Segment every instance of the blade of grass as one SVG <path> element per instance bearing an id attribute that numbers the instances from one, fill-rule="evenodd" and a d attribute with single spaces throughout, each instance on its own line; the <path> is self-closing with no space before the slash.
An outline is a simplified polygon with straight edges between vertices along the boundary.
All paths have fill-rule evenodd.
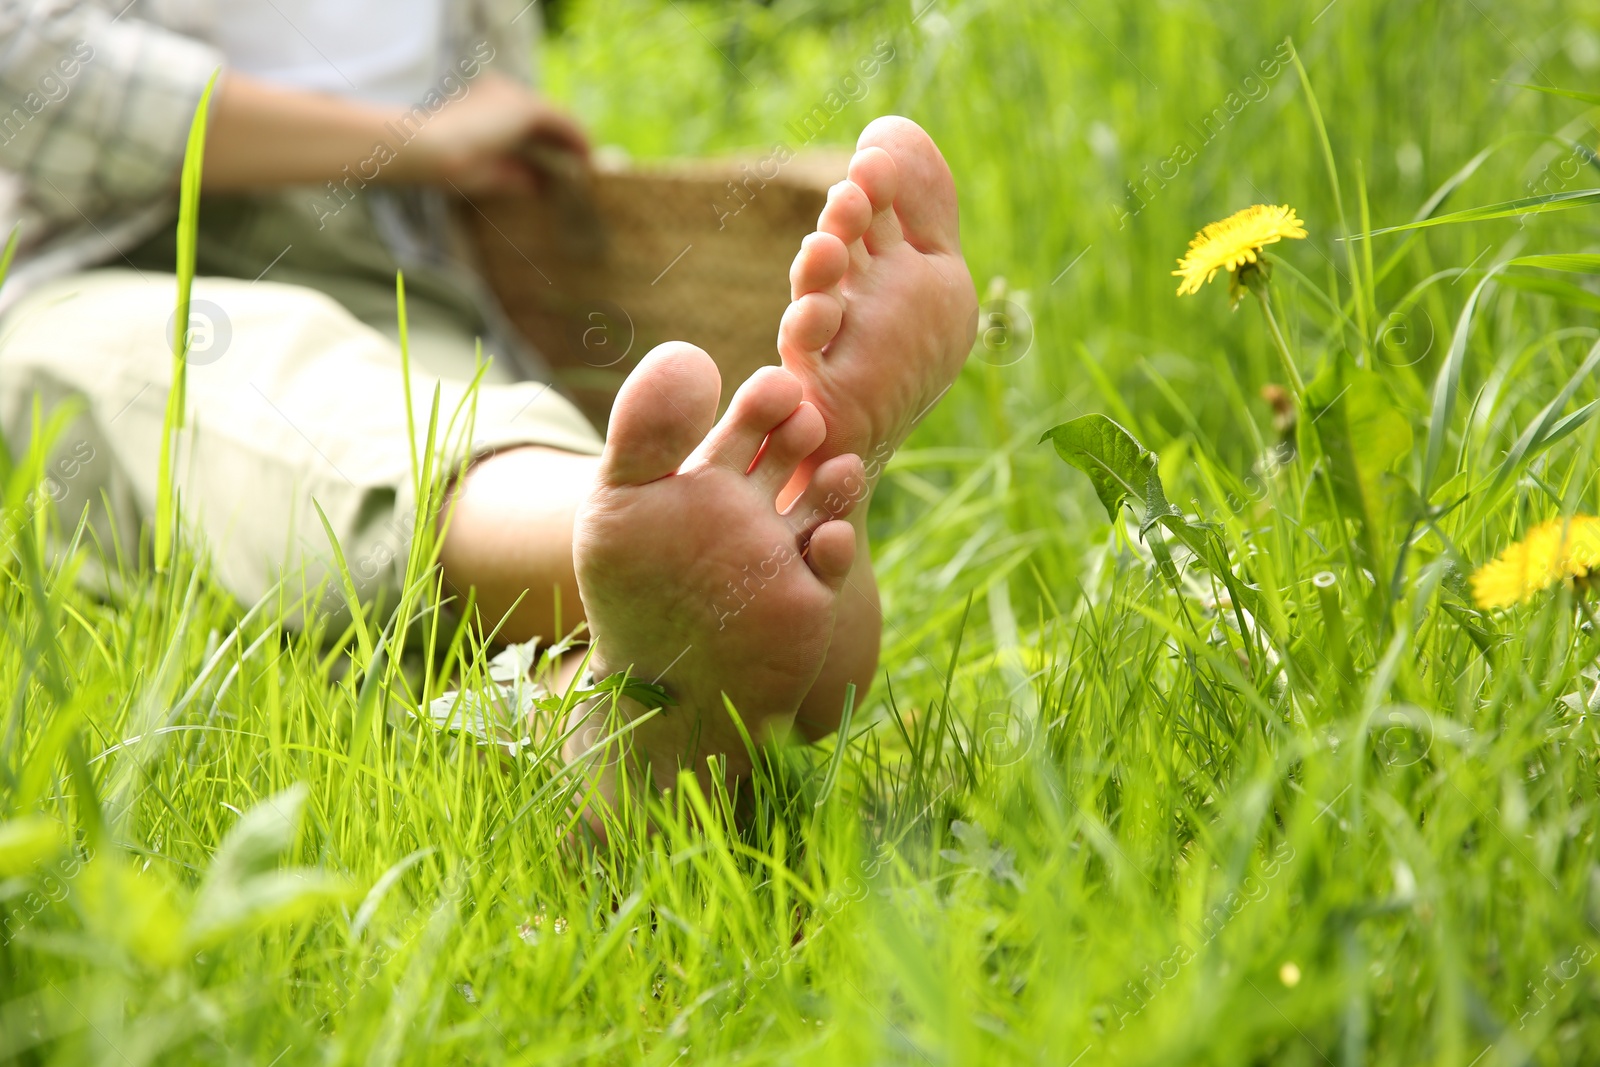
<path id="1" fill-rule="evenodd" d="M 1425 501 L 1429 500 L 1439 465 L 1443 458 L 1447 435 L 1455 413 L 1456 401 L 1467 344 L 1478 302 L 1483 292 L 1499 271 L 1499 266 L 1491 269 L 1472 291 L 1458 318 L 1449 349 L 1437 376 L 1433 393 L 1424 460 L 1419 489 L 1420 496 Z"/>
<path id="2" fill-rule="evenodd" d="M 1380 228 L 1364 236 L 1375 237 L 1394 233 L 1469 222 L 1475 222 L 1570 210 L 1600 202 L 1600 189 L 1586 189 L 1562 192 L 1518 199 L 1464 210 L 1413 222 Z"/>
<path id="3" fill-rule="evenodd" d="M 18 246 L 21 224 L 19 223 L 13 226 L 9 234 L 3 253 L 0 253 L 0 289 L 2 289 L 6 280 Z"/>
<path id="4" fill-rule="evenodd" d="M 813 807 L 821 808 L 832 792 L 842 765 L 844 754 L 851 740 L 850 729 L 853 718 L 856 696 L 856 688 L 854 683 L 847 683 L 843 708 L 839 725 L 836 734 L 836 743 L 823 784 Z"/>
<path id="5" fill-rule="evenodd" d="M 1519 257 L 1506 261 L 1506 267 L 1525 267 L 1554 270 L 1571 273 L 1600 274 L 1600 254 L 1566 253 L 1568 254 L 1543 254 Z"/>
<path id="6" fill-rule="evenodd" d="M 1590 349 L 1582 364 L 1570 378 L 1558 395 L 1547 404 L 1539 416 L 1517 440 L 1496 470 L 1473 510 L 1473 515 L 1467 524 L 1471 529 L 1498 501 L 1501 491 L 1512 476 L 1533 455 L 1549 447 L 1581 426 L 1595 407 L 1594 402 L 1563 418 L 1560 413 L 1580 387 L 1589 382 L 1600 367 L 1600 341 Z"/>
<path id="7" fill-rule="evenodd" d="M 1343 203 L 1339 177 L 1332 147 L 1317 98 L 1298 53 L 1290 40 L 1292 60 L 1298 75 L 1321 147 L 1325 167 L 1330 182 L 1340 234 L 1343 238 L 1350 233 Z M 1369 335 L 1367 308 L 1369 295 L 1358 295 L 1355 302 L 1358 335 L 1364 346 Z M 1364 291 L 1359 265 L 1353 250 L 1346 241 L 1346 258 L 1352 286 L 1358 294 Z M 1338 292 L 1329 294 L 1335 304 L 1339 303 Z"/>
<path id="8" fill-rule="evenodd" d="M 331 524 L 318 502 L 312 501 L 335 557 L 337 573 L 341 588 L 352 616 L 361 657 L 362 669 L 371 666 L 374 654 L 373 642 L 358 594 L 341 546 Z"/>
<path id="9" fill-rule="evenodd" d="M 155 511 L 154 554 L 158 571 L 170 567 L 176 519 L 174 504 L 173 469 L 179 434 L 185 423 L 186 397 L 186 370 L 190 331 L 191 292 L 195 270 L 199 204 L 210 100 L 221 70 L 213 72 L 195 110 L 188 136 L 180 186 L 180 202 L 176 245 L 177 305 L 173 321 L 171 384 L 164 415 L 158 469 Z"/>
<path id="10" fill-rule="evenodd" d="M 1543 86 L 1525 83 L 1512 82 L 1507 84 L 1520 88 L 1526 89 L 1552 96 L 1576 100 L 1593 105 L 1600 106 L 1600 94 L 1549 86 Z"/>

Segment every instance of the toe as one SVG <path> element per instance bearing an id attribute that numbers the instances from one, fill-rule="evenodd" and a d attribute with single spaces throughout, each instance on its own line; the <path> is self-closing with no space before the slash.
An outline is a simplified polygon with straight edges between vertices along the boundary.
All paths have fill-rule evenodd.
<path id="1" fill-rule="evenodd" d="M 598 477 L 602 485 L 641 485 L 674 473 L 700 443 L 713 424 L 720 393 L 720 376 L 711 357 L 695 346 L 673 341 L 651 350 L 623 383 L 614 403 Z"/>
<path id="2" fill-rule="evenodd" d="M 855 455 L 847 454 L 832 458 L 818 466 L 806 488 L 784 514 L 797 536 L 804 538 L 827 522 L 847 517 L 867 496 L 868 486 L 862 461 Z"/>
<path id="3" fill-rule="evenodd" d="M 850 160 L 848 171 L 848 180 L 860 188 L 866 195 L 874 213 L 886 211 L 893 206 L 898 184 L 897 168 L 893 158 L 882 148 L 875 146 L 866 146 L 859 149 Z"/>
<path id="4" fill-rule="evenodd" d="M 842 587 L 853 565 L 856 547 L 856 532 L 848 522 L 832 520 L 819 527 L 811 536 L 804 553 L 804 557 L 813 573 L 822 581 L 837 592 Z"/>
<path id="5" fill-rule="evenodd" d="M 751 478 L 766 494 L 775 500 L 778 493 L 788 482 L 803 460 L 823 444 L 826 436 L 826 428 L 820 412 L 810 402 L 802 402 L 794 412 L 770 433 L 751 471 Z"/>
<path id="6" fill-rule="evenodd" d="M 845 242 L 834 233 L 818 232 L 807 235 L 791 267 L 790 274 L 792 300 L 808 293 L 835 290 L 849 266 L 849 253 Z"/>
<path id="7" fill-rule="evenodd" d="M 898 186 L 897 168 L 894 159 L 883 149 L 876 147 L 866 147 L 857 152 L 850 163 L 849 173 L 851 182 L 863 190 L 869 201 L 872 212 L 871 221 L 864 235 L 864 245 L 870 254 L 879 254 L 903 240 L 900 223 L 894 211 L 894 207 Z"/>
<path id="8" fill-rule="evenodd" d="M 696 453 L 696 461 L 728 467 L 743 474 L 749 471 L 769 434 L 794 413 L 801 403 L 803 390 L 798 378 L 783 368 L 767 366 L 757 370 L 736 392 L 724 417 L 708 435 Z"/>
<path id="9" fill-rule="evenodd" d="M 799 361 L 802 365 L 819 357 L 821 350 L 838 332 L 842 323 L 843 309 L 842 301 L 832 293 L 812 292 L 802 296 L 789 305 L 782 318 L 778 336 L 778 351 L 785 361 Z"/>
<path id="10" fill-rule="evenodd" d="M 959 248 L 959 227 L 955 185 L 948 166 L 931 138 L 914 122 L 896 115 L 873 120 L 858 139 L 858 160 L 871 148 L 881 149 L 891 157 L 895 166 L 897 186 L 894 196 L 894 208 L 905 237 L 918 251 L 955 253 Z M 857 178 L 856 165 L 852 162 L 851 179 Z"/>
<path id="11" fill-rule="evenodd" d="M 829 189 L 827 202 L 818 219 L 818 231 L 836 236 L 848 246 L 860 241 L 873 221 L 873 206 L 865 191 L 853 182 L 845 179 Z"/>

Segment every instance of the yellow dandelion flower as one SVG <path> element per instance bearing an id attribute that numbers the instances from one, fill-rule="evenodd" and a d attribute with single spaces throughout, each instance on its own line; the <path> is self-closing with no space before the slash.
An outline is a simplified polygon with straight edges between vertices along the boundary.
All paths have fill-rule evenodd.
<path id="1" fill-rule="evenodd" d="M 1284 238 L 1301 239 L 1307 236 L 1303 223 L 1290 206 L 1254 205 L 1218 222 L 1210 223 L 1195 236 L 1173 275 L 1183 279 L 1177 291 L 1179 296 L 1196 293 L 1221 270 L 1234 272 L 1243 265 L 1257 263 L 1263 248 Z"/>
<path id="2" fill-rule="evenodd" d="M 1578 515 L 1568 519 L 1553 519 L 1533 527 L 1522 540 L 1506 547 L 1497 558 L 1473 573 L 1471 583 L 1474 600 L 1483 609 L 1500 608 L 1526 602 L 1559 581 L 1587 578 L 1592 570 L 1600 567 L 1600 518 Z"/>

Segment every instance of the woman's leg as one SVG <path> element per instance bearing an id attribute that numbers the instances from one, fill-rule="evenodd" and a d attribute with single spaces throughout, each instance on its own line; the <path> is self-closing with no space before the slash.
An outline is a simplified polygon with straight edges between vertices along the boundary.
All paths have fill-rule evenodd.
<path id="1" fill-rule="evenodd" d="M 488 384 L 472 395 L 463 379 L 414 370 L 409 384 L 414 418 L 407 419 L 406 386 L 396 345 L 324 295 L 302 287 L 205 278 L 195 282 L 196 341 L 186 373 L 188 411 L 174 472 L 186 523 L 198 533 L 217 579 L 247 605 L 280 588 L 289 604 L 321 585 L 324 611 L 340 612 L 345 603 L 324 521 L 332 528 L 361 600 L 394 599 L 409 555 L 416 509 L 411 457 L 423 449 L 435 389 L 439 396 L 441 469 L 448 470 L 472 454 L 512 454 L 528 445 L 575 457 L 600 450 L 600 439 L 574 407 L 538 383 Z M 154 515 L 163 420 L 171 389 L 170 329 L 177 283 L 171 275 L 101 270 L 54 283 L 24 299 L 0 325 L 0 423 L 15 454 L 29 442 L 36 397 L 45 415 L 64 402 L 81 408 L 50 456 L 61 517 L 70 528 L 88 509 L 93 533 L 107 553 L 135 564 L 140 530 Z M 552 558 L 570 556 L 570 519 L 549 534 Z M 523 580 L 548 606 L 551 587 L 534 567 Z M 525 482 L 516 498 L 538 497 Z M 546 536 L 532 530 L 510 542 Z"/>
<path id="2" fill-rule="evenodd" d="M 598 457 L 540 447 L 525 447 L 493 454 L 474 463 L 451 492 L 443 515 L 440 560 L 447 588 L 462 602 L 471 589 L 485 630 L 499 626 L 498 637 L 506 641 L 560 638 L 585 618 L 575 576 L 572 547 L 574 520 L 578 508 L 593 487 Z"/>

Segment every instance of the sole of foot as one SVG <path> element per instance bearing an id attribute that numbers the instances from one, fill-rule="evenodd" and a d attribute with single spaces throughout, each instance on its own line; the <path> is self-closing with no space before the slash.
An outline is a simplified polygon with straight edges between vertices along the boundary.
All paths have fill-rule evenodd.
<path id="1" fill-rule="evenodd" d="M 704 772 L 706 755 L 723 754 L 734 775 L 748 769 L 746 746 L 723 701 L 730 703 L 755 741 L 785 731 L 821 668 L 833 634 L 840 588 L 853 563 L 857 539 L 845 516 L 866 491 L 861 459 L 843 454 L 817 465 L 805 491 L 780 512 L 776 499 L 802 462 L 824 443 L 824 420 L 793 374 L 777 367 L 762 368 L 738 390 L 721 422 L 715 419 L 721 380 L 710 356 L 689 344 L 673 343 L 653 349 L 629 377 L 618 394 L 595 488 L 578 513 L 573 548 L 578 581 L 592 636 L 591 670 L 597 679 L 624 670 L 640 681 L 660 683 L 675 702 L 632 731 L 634 757 L 651 765 L 657 786 L 669 789 L 681 766 Z M 568 744 L 569 755 L 591 735 L 579 730 Z"/>
<path id="2" fill-rule="evenodd" d="M 956 192 L 952 175 L 937 147 L 921 128 L 905 118 L 887 117 L 872 122 L 861 135 L 845 181 L 833 186 L 815 232 L 805 239 L 791 269 L 792 301 L 780 325 L 778 345 L 783 364 L 801 381 L 805 398 L 820 411 L 827 430 L 823 443 L 802 463 L 780 499 L 786 501 L 806 492 L 814 475 L 839 454 L 862 456 L 871 492 L 893 452 L 954 382 L 971 349 L 977 325 L 977 298 L 960 247 Z M 862 700 L 875 675 L 883 620 L 870 558 L 864 501 L 851 516 L 858 535 L 856 562 L 842 600 L 836 637 L 820 680 L 797 716 L 797 727 L 807 738 L 818 739 L 837 729 L 850 684 Z"/>
<path id="3" fill-rule="evenodd" d="M 780 325 L 778 348 L 784 366 L 801 382 L 804 398 L 819 410 L 827 431 L 821 446 L 800 465 L 784 499 L 799 496 L 819 466 L 836 456 L 852 454 L 862 457 L 872 483 L 914 426 L 951 386 L 970 352 L 976 331 L 978 304 L 971 276 L 961 254 L 956 192 L 951 172 L 934 142 L 915 122 L 897 116 L 874 120 L 861 135 L 846 178 L 831 189 L 816 232 L 806 238 L 791 268 L 792 301 Z"/>

